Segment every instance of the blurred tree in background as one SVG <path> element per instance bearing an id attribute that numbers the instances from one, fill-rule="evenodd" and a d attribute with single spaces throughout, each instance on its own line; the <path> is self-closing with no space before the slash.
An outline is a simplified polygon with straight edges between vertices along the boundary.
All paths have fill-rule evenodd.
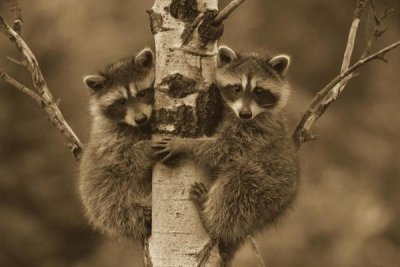
<path id="1" fill-rule="evenodd" d="M 321 136 L 318 141 L 302 145 L 302 183 L 299 199 L 292 212 L 275 227 L 256 237 L 268 266 L 280 267 L 299 266 L 363 266 L 398 266 L 400 259 L 400 179 L 400 115 L 398 111 L 400 99 L 400 52 L 395 51 L 388 55 L 389 65 L 379 61 L 366 66 L 319 122 L 314 132 Z M 45 114 L 28 98 L 0 80 L 0 266 L 80 266 L 141 266 L 141 247 L 137 244 L 119 243 L 106 240 L 90 229 L 83 215 L 76 188 L 78 167 L 64 143 L 63 137 L 47 122 Z M 37 56 L 44 75 L 55 97 L 61 99 L 60 106 L 67 120 L 83 142 L 87 141 L 89 130 L 88 93 L 82 84 L 82 76 L 97 71 L 105 64 L 125 55 L 132 54 L 145 46 L 152 47 L 153 37 L 150 32 L 146 10 L 151 8 L 152 1 L 140 0 L 96 1 L 20 0 L 24 18 L 23 36 Z M 355 1 L 292 0 L 288 1 L 251 0 L 245 2 L 225 24 L 225 33 L 221 42 L 239 50 L 266 52 L 285 52 L 292 55 L 293 63 L 290 73 L 293 90 L 289 111 L 292 128 L 315 93 L 339 72 Z M 30 86 L 30 78 L 22 68 L 4 59 L 6 55 L 18 57 L 18 51 L 4 38 L 0 38 L 0 65 L 13 76 Z M 396 0 L 380 0 L 379 7 L 389 6 L 397 10 L 385 22 L 390 29 L 378 42 L 382 47 L 400 38 L 400 2 Z M 235 266 L 255 266 L 256 262 L 249 248 L 245 246 L 236 257 Z M 2 0 L 0 11 L 5 18 L 10 18 L 8 8 Z M 360 37 L 356 54 L 362 53 L 364 42 Z M 219 3 L 223 6 L 230 1 L 225 0 Z"/>

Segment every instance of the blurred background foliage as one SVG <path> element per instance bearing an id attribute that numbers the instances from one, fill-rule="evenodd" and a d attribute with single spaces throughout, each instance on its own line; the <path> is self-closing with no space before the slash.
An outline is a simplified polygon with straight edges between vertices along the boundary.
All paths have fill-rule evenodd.
<path id="1" fill-rule="evenodd" d="M 302 173 L 301 191 L 295 207 L 281 223 L 256 237 L 267 265 L 276 267 L 303 266 L 353 266 L 399 266 L 400 260 L 400 116 L 398 112 L 400 99 L 400 50 L 388 54 L 389 63 L 375 62 L 365 67 L 318 123 L 314 130 L 320 137 L 318 141 L 303 145 L 301 153 Z M 28 98 L 0 80 L 0 266 L 80 266 L 141 266 L 141 253 L 139 244 L 119 243 L 106 240 L 87 226 L 77 192 L 77 164 L 70 155 L 62 137 L 47 121 L 43 112 Z M 20 0 L 24 18 L 23 36 L 37 56 L 45 77 L 66 118 L 83 142 L 88 140 L 90 120 L 88 112 L 88 94 L 81 82 L 83 75 L 93 73 L 107 63 L 125 55 L 134 53 L 146 46 L 153 47 L 153 37 L 150 32 L 146 10 L 151 8 L 152 0 L 85 1 L 39 0 L 32 1 Z M 338 73 L 355 2 L 347 0 L 335 1 L 311 0 L 273 1 L 253 0 L 244 3 L 225 24 L 225 33 L 221 42 L 240 50 L 283 52 L 293 55 L 290 78 L 294 87 L 289 109 L 292 129 L 314 94 Z M 386 5 L 397 10 L 385 22 L 390 29 L 378 43 L 379 48 L 400 38 L 400 0 L 381 0 L 378 5 L 382 11 Z M 5 56 L 19 57 L 16 49 L 4 38 L 0 38 L 0 66 L 21 81 L 30 86 L 30 79 L 23 69 L 5 60 Z M 246 245 L 236 257 L 235 266 L 256 266 L 255 259 Z M 365 33 L 361 30 L 355 55 L 361 55 L 365 42 Z M 10 19 L 7 5 L 0 1 L 0 14 Z M 224 7 L 229 0 L 222 0 L 219 5 Z"/>

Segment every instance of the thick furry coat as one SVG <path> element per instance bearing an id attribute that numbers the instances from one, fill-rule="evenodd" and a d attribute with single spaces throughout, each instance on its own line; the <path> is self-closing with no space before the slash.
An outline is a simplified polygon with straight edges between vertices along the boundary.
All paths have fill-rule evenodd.
<path id="1" fill-rule="evenodd" d="M 153 88 L 154 76 L 153 54 L 150 49 L 145 49 L 134 58 L 126 58 L 108 66 L 104 71 L 97 75 L 86 76 L 84 82 L 91 91 L 91 113 L 93 118 L 90 139 L 85 149 L 80 167 L 79 189 L 86 215 L 92 225 L 106 235 L 117 238 L 130 238 L 142 240 L 151 234 L 151 179 L 153 160 L 152 162 L 150 145 L 151 131 L 150 119 L 154 103 Z"/>
<path id="2" fill-rule="evenodd" d="M 218 242 L 224 264 L 228 265 L 238 247 L 245 241 L 248 235 L 253 235 L 277 221 L 293 202 L 297 194 L 299 171 L 296 147 L 287 132 L 284 108 L 289 95 L 289 86 L 283 76 L 291 59 L 285 55 L 263 58 L 253 54 L 248 56 L 238 55 L 231 49 L 223 47 L 219 49 L 219 67 L 217 71 L 217 83 L 225 105 L 222 122 L 212 137 L 195 139 L 191 138 L 166 138 L 157 144 L 159 151 L 155 155 L 164 155 L 163 162 L 180 153 L 184 153 L 192 159 L 211 169 L 212 177 L 211 185 L 208 187 L 200 183 L 193 184 L 191 191 L 191 198 L 197 206 L 204 226 L 212 238 Z"/>

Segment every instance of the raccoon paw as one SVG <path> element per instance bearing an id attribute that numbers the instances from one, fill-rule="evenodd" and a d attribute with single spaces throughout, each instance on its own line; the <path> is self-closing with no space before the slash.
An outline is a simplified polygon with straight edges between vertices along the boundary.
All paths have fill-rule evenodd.
<path id="1" fill-rule="evenodd" d="M 153 154 L 153 158 L 157 158 L 161 157 L 161 162 L 164 163 L 168 161 L 170 159 L 183 152 L 184 148 L 184 142 L 183 138 L 177 137 L 172 138 L 166 137 L 165 137 L 160 140 L 155 142 L 151 147 L 157 151 Z"/>
<path id="2" fill-rule="evenodd" d="M 191 200 L 201 209 L 206 201 L 207 201 L 207 196 L 209 189 L 203 183 L 197 182 L 193 184 L 192 185 L 189 194 Z"/>

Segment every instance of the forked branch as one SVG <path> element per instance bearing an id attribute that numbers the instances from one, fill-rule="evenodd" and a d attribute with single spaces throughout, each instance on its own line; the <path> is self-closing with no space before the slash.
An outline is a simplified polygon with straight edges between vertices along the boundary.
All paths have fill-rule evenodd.
<path id="1" fill-rule="evenodd" d="M 18 33 L 4 21 L 2 17 L 0 17 L 0 32 L 8 38 L 17 48 L 22 55 L 23 59 L 23 64 L 31 74 L 33 84 L 36 92 L 26 87 L 2 71 L 0 69 L 0 78 L 22 92 L 26 94 L 36 101 L 39 105 L 39 106 L 45 110 L 51 123 L 63 134 L 67 141 L 70 150 L 76 160 L 79 160 L 82 153 L 82 145 L 78 138 L 73 131 L 64 118 L 57 104 L 48 88 L 37 61 L 34 55 L 28 46 Z M 22 21 L 20 14 L 21 13 L 16 0 L 10 1 L 12 5 L 12 10 L 18 10 L 14 12 L 17 19 L 14 22 L 14 27 L 17 20 Z M 20 26 L 17 30 L 21 30 Z"/>
<path id="2" fill-rule="evenodd" d="M 385 55 L 390 51 L 400 46 L 400 40 L 369 56 L 365 57 L 365 53 L 358 62 L 357 62 L 349 68 L 356 38 L 357 31 L 366 2 L 365 0 L 358 0 L 349 34 L 341 69 L 341 74 L 336 77 L 330 82 L 314 97 L 305 113 L 304 113 L 293 134 L 293 138 L 298 147 L 304 142 L 315 140 L 317 137 L 310 132 L 313 125 L 322 115 L 332 102 L 336 100 L 347 84 L 352 78 L 356 76 L 356 71 L 364 65 L 373 60 L 379 59 L 386 62 Z M 368 42 L 367 47 L 368 51 L 370 45 Z"/>
<path id="3" fill-rule="evenodd" d="M 338 94 L 335 94 L 332 90 L 335 86 L 347 78 L 352 75 L 361 67 L 370 61 L 378 59 L 386 62 L 384 56 L 390 51 L 400 46 L 400 40 L 366 58 L 360 60 L 350 68 L 336 77 L 317 94 L 312 101 L 308 109 L 304 114 L 298 125 L 295 130 L 293 137 L 296 143 L 300 146 L 302 142 L 313 140 L 317 137 L 310 134 L 311 127 L 315 122 L 325 111 L 328 107 L 330 103 L 337 99 Z"/>
<path id="4" fill-rule="evenodd" d="M 0 68 L 0 78 L 4 80 L 6 82 L 14 87 L 18 90 L 27 95 L 35 101 L 38 105 L 42 106 L 43 104 L 43 99 L 31 89 L 28 88 L 14 79 L 6 73 Z"/>

